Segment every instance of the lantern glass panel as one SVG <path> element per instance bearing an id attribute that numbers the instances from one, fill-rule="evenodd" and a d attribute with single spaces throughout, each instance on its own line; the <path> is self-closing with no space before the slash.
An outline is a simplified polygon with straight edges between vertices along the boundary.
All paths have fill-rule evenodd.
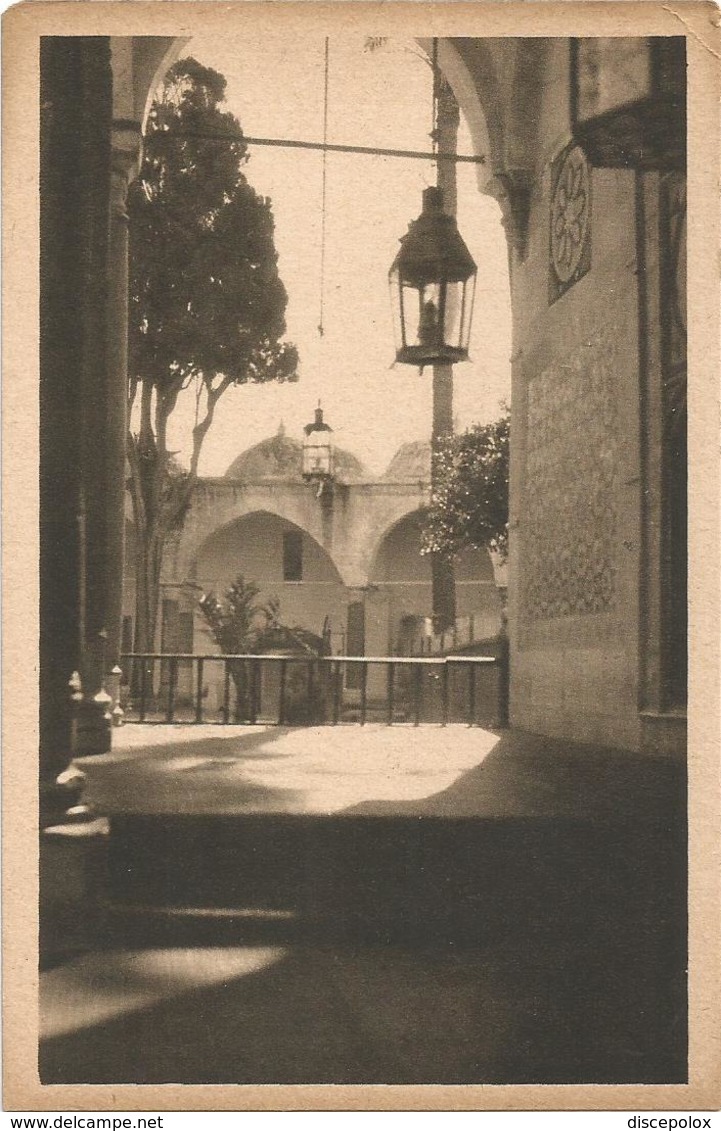
<path id="1" fill-rule="evenodd" d="M 396 339 L 397 347 L 414 351 L 408 360 L 430 363 L 435 359 L 442 363 L 463 360 L 468 347 L 472 313 L 475 276 L 465 282 L 435 282 L 415 287 L 404 281 L 400 288 L 400 303 L 397 289 L 394 298 L 394 311 L 396 315 Z"/>
<path id="2" fill-rule="evenodd" d="M 328 432 L 314 432 L 307 436 L 303 444 L 302 461 L 302 475 L 309 477 L 329 477 L 332 473 L 332 447 Z"/>
<path id="3" fill-rule="evenodd" d="M 402 349 L 406 343 L 404 329 L 404 322 L 402 308 L 402 301 L 401 290 L 398 272 L 394 270 L 389 276 L 389 282 L 391 306 L 393 322 L 393 331 L 396 350 Z"/>
<path id="4" fill-rule="evenodd" d="M 477 275 L 473 274 L 464 284 L 458 284 L 461 288 L 460 309 L 460 329 L 459 348 L 467 354 L 469 346 L 470 335 L 473 313 Z"/>
<path id="5" fill-rule="evenodd" d="M 446 344 L 454 349 L 467 350 L 467 334 L 464 338 L 464 323 L 467 322 L 465 310 L 465 306 L 467 299 L 467 291 L 471 290 L 470 284 L 460 282 L 450 282 L 445 285 L 444 322 L 444 339 Z M 470 322 L 467 326 L 470 330 Z"/>
<path id="6" fill-rule="evenodd" d="M 413 328 L 412 344 L 432 352 L 442 347 L 444 339 L 442 311 L 444 287 L 440 284 L 433 282 L 422 286 L 417 290 L 415 302 L 415 316 L 411 324 Z M 408 340 L 411 344 L 411 336 L 409 331 Z"/>

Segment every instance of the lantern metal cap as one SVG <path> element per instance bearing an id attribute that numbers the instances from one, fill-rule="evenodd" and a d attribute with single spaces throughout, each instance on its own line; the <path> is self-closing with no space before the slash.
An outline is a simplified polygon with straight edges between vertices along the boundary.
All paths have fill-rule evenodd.
<path id="1" fill-rule="evenodd" d="M 404 283 L 417 288 L 442 279 L 447 282 L 464 282 L 477 272 L 476 264 L 459 232 L 455 218 L 443 212 L 443 195 L 440 189 L 430 186 L 423 191 L 423 208 L 420 216 L 409 224 L 409 230 L 401 239 L 401 246 L 391 267 L 389 275 L 399 274 Z"/>
<path id="2" fill-rule="evenodd" d="M 323 411 L 319 403 L 319 405 L 315 410 L 315 418 L 313 422 L 309 423 L 304 426 L 304 433 L 309 436 L 312 432 L 325 431 L 331 432 L 332 428 L 323 420 Z"/>

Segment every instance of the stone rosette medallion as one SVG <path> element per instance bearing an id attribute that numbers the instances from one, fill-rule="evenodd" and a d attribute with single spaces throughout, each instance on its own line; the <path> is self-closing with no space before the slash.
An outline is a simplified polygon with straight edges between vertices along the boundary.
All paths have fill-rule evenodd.
<path id="1" fill-rule="evenodd" d="M 551 177 L 550 229 L 549 248 L 550 260 L 549 273 L 549 300 L 552 304 L 589 271 L 591 263 L 591 169 L 580 146 L 573 144 L 561 152 L 552 164 Z"/>

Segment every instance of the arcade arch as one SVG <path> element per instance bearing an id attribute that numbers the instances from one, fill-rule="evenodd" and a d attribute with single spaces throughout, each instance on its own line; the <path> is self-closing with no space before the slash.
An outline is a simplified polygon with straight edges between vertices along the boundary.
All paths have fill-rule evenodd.
<path id="1" fill-rule="evenodd" d="M 366 614 L 366 628 L 369 647 L 373 645 L 382 652 L 400 653 L 406 650 L 419 631 L 419 624 L 432 607 L 431 569 L 429 556 L 421 553 L 421 536 L 425 509 L 417 509 L 405 515 L 386 529 L 377 542 L 372 558 L 368 578 L 369 607 Z M 488 620 L 490 637 L 499 631 L 502 603 L 496 584 L 492 562 L 489 552 L 468 548 L 458 555 L 455 565 L 458 616 L 475 615 Z"/>
<path id="2" fill-rule="evenodd" d="M 497 197 L 504 209 L 508 199 L 506 188 L 498 183 L 497 178 L 512 170 L 507 169 L 506 124 L 504 120 L 504 91 L 500 76 L 516 71 L 516 57 L 524 40 L 501 40 L 440 37 L 438 41 L 438 65 L 453 91 L 468 126 L 474 153 L 485 158 L 485 162 L 476 166 L 479 191 Z M 150 105 L 169 68 L 192 37 L 185 36 L 134 40 L 134 52 L 138 59 L 133 75 L 136 88 L 134 101 L 136 106 L 143 106 L 142 127 L 144 131 Z M 415 42 L 430 60 L 433 42 L 427 38 L 416 38 Z M 513 153 L 513 173 L 517 172 L 518 153 Z"/>
<path id="3" fill-rule="evenodd" d="M 340 574 L 327 550 L 304 528 L 268 510 L 256 510 L 222 526 L 207 537 L 198 550 L 190 573 L 195 587 L 221 596 L 238 575 L 259 585 L 263 597 L 278 596 L 282 621 L 292 626 L 298 625 L 320 636 L 327 621 L 332 631 L 340 632 L 346 616 L 347 591 Z"/>

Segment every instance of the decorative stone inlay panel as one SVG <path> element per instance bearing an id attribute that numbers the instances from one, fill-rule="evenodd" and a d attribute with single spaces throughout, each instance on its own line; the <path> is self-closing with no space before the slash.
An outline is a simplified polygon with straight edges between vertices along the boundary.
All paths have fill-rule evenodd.
<path id="1" fill-rule="evenodd" d="M 615 606 L 617 577 L 616 563 L 618 463 L 617 413 L 614 379 L 619 364 L 617 336 L 612 326 L 589 337 L 571 355 L 553 365 L 529 382 L 526 468 L 523 508 L 520 514 L 523 546 L 522 610 L 527 621 L 606 612 Z"/>
<path id="2" fill-rule="evenodd" d="M 581 148 L 574 144 L 564 150 L 553 162 L 551 176 L 550 241 L 550 303 L 558 298 L 589 270 L 591 259 L 591 173 L 589 164 Z"/>

